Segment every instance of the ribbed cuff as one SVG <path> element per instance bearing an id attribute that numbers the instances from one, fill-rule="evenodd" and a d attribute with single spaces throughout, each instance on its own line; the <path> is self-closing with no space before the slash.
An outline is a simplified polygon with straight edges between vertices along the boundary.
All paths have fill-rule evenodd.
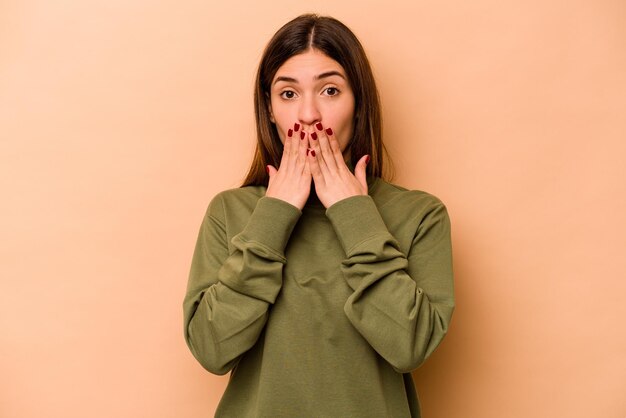
<path id="1" fill-rule="evenodd" d="M 326 215 L 330 220 L 345 251 L 349 255 L 350 250 L 356 245 L 373 237 L 389 233 L 387 228 L 371 196 L 367 195 L 360 195 L 347 198 L 335 203 L 326 210 Z"/>
<path id="2" fill-rule="evenodd" d="M 246 226 L 241 234 L 246 240 L 259 242 L 282 254 L 285 248 L 293 230 L 299 219 L 302 213 L 298 208 L 282 200 L 276 198 L 264 196 L 259 199 L 253 212 Z"/>

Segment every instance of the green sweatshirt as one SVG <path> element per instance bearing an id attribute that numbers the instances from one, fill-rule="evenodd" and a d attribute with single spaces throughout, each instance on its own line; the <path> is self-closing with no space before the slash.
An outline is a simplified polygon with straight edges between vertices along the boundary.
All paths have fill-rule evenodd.
<path id="1" fill-rule="evenodd" d="M 221 375 L 231 371 L 228 385 L 217 409 L 215 417 L 320 418 L 382 418 L 420 417 L 419 404 L 410 372 L 420 366 L 432 353 L 446 334 L 454 308 L 453 283 L 449 218 L 445 206 L 436 197 L 421 191 L 410 191 L 377 178 L 368 178 L 369 195 L 348 197 L 326 209 L 316 198 L 310 199 L 302 211 L 288 203 L 265 195 L 266 187 L 246 187 L 220 192 L 210 203 L 200 228 L 183 305 L 185 338 L 192 353 L 206 370 Z"/>

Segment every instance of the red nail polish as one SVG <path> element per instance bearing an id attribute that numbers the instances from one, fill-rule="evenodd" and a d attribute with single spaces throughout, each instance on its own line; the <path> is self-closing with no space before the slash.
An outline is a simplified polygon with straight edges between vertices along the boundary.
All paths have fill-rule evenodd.
<path id="1" fill-rule="evenodd" d="M 293 131 L 294 130 L 290 129 L 288 131 L 288 137 L 292 137 L 293 133 Z"/>
<path id="2" fill-rule="evenodd" d="M 370 156 L 368 155 L 367 154 L 365 161 L 366 165 L 368 164 L 370 160 Z"/>
<path id="3" fill-rule="evenodd" d="M 311 132 L 311 137 L 313 140 L 317 140 L 317 135 L 314 131 L 312 134 Z"/>
<path id="4" fill-rule="evenodd" d="M 316 126 L 317 129 L 321 131 L 323 128 L 322 124 L 321 123 L 317 123 Z"/>
<path id="5" fill-rule="evenodd" d="M 309 155 L 310 149 L 307 148 L 307 157 Z"/>
<path id="6" fill-rule="evenodd" d="M 333 133 L 332 129 L 331 128 L 327 128 L 326 131 L 327 135 L 332 135 Z"/>
<path id="7" fill-rule="evenodd" d="M 305 135 L 305 132 L 303 131 L 301 131 L 300 135 L 301 139 L 304 139 Z"/>
<path id="8" fill-rule="evenodd" d="M 294 131 L 297 132 L 298 132 L 299 128 L 300 128 L 300 124 L 299 123 L 295 123 L 294 127 Z"/>
<path id="9" fill-rule="evenodd" d="M 314 158 L 315 156 L 316 155 L 314 150 L 311 150 L 311 154 Z"/>

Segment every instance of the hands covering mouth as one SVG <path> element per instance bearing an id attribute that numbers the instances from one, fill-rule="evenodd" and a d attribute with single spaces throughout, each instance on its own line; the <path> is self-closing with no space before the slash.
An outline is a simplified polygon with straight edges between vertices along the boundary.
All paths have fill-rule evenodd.
<path id="1" fill-rule="evenodd" d="M 293 129 L 289 129 L 285 138 L 283 153 L 280 164 L 278 169 L 270 165 L 266 166 L 270 178 L 265 196 L 281 199 L 295 206 L 301 210 L 304 206 L 309 196 L 311 189 L 311 181 L 315 182 L 315 191 L 319 199 L 326 208 L 341 200 L 352 196 L 369 194 L 366 179 L 366 166 L 370 159 L 369 155 L 362 156 L 357 163 L 353 174 L 347 166 L 338 142 L 331 127 L 325 127 L 319 122 L 304 131 L 299 123 L 295 123 Z"/>

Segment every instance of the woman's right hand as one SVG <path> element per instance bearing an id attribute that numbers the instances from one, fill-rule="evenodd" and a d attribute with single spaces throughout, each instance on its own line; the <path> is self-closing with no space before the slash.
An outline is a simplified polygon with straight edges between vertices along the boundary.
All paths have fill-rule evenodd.
<path id="1" fill-rule="evenodd" d="M 295 124 L 293 129 L 289 129 L 285 137 L 283 154 L 281 160 L 279 170 L 271 165 L 267 166 L 269 177 L 269 181 L 266 196 L 280 199 L 302 210 L 310 194 L 312 177 L 309 166 L 306 161 L 307 151 L 309 147 L 309 140 L 308 135 L 303 130 L 299 132 L 300 124 Z"/>

